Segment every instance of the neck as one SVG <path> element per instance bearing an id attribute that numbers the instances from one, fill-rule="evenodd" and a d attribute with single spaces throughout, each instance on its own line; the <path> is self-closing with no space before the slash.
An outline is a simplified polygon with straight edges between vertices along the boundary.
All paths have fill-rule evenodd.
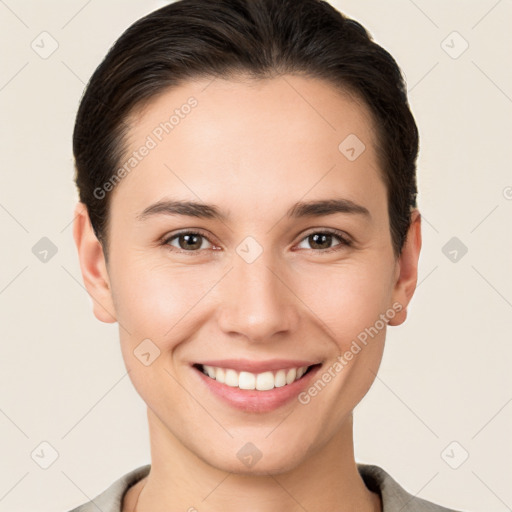
<path id="1" fill-rule="evenodd" d="M 382 508 L 380 497 L 366 487 L 357 469 L 353 449 L 353 430 L 352 415 L 348 418 L 340 432 L 325 445 L 300 462 L 290 470 L 272 474 L 238 474 L 216 468 L 199 458 L 176 439 L 148 409 L 151 444 L 151 470 L 148 476 L 128 491 L 123 504 L 123 512 L 156 512 L 174 510 L 221 512 L 237 512 L 241 510 L 249 512 L 275 512 L 285 510 L 292 512 L 317 512 L 326 510 L 344 512 L 356 510 L 363 512 L 380 512 Z"/>

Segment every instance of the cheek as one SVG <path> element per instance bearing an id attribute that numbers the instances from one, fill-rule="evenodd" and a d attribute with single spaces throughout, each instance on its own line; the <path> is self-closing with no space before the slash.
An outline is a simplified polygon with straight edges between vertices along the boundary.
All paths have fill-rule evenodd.
<path id="1" fill-rule="evenodd" d="M 201 310 L 201 301 L 219 278 L 199 271 L 197 266 L 189 266 L 171 267 L 167 264 L 153 265 L 138 261 L 126 266 L 119 265 L 113 283 L 117 318 L 130 334 L 133 343 L 146 338 L 152 339 L 159 347 L 161 351 L 167 350 L 189 333 L 191 322 L 195 322 Z"/>
<path id="2" fill-rule="evenodd" d="M 182 394 L 178 385 L 169 373 L 175 374 L 167 354 L 174 352 L 181 342 L 193 336 L 200 311 L 200 301 L 212 286 L 207 276 L 200 276 L 189 268 L 171 268 L 167 265 L 148 264 L 141 261 L 134 261 L 129 265 L 116 265 L 117 273 L 112 283 L 115 294 L 116 312 L 118 320 L 122 355 L 133 384 L 148 405 L 156 406 L 160 400 L 170 400 L 179 401 Z"/>
<path id="3" fill-rule="evenodd" d="M 392 292 L 390 285 L 391 268 L 383 262 L 375 262 L 354 261 L 337 266 L 332 266 L 324 271 L 306 274 L 297 281 L 299 291 L 298 295 L 303 300 L 311 314 L 321 320 L 329 336 L 336 341 L 340 349 L 344 349 L 366 328 L 373 326 L 380 317 L 390 306 L 390 300 Z"/>

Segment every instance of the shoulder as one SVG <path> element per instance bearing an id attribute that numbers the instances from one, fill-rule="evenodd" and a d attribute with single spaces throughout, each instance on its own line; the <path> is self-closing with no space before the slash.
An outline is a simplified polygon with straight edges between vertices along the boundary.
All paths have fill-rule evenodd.
<path id="1" fill-rule="evenodd" d="M 367 487 L 381 496 L 383 507 L 383 512 L 397 512 L 401 511 L 414 512 L 460 512 L 417 497 L 411 494 L 396 482 L 389 473 L 379 466 L 367 464 L 358 463 L 357 468 Z M 95 512 L 99 509 L 103 512 L 121 512 L 121 506 L 124 495 L 130 487 L 149 474 L 152 465 L 148 464 L 130 471 L 118 479 L 106 489 L 91 500 L 68 512 Z"/>
<path id="2" fill-rule="evenodd" d="M 380 494 L 383 507 L 383 512 L 396 512 L 400 511 L 405 512 L 459 512 L 417 497 L 411 494 L 393 479 L 391 475 L 382 468 L 376 465 L 357 463 L 357 468 L 367 487 L 372 491 Z"/>
<path id="3" fill-rule="evenodd" d="M 102 492 L 91 500 L 73 509 L 68 512 L 98 512 L 99 509 L 103 512 L 121 512 L 121 507 L 124 495 L 130 487 L 143 478 L 150 472 L 151 465 L 147 464 L 139 467 L 127 473 L 118 479 Z"/>

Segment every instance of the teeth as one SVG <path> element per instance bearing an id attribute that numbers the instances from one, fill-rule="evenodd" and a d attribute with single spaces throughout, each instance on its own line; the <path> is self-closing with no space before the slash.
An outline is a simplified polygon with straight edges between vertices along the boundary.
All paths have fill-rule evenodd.
<path id="1" fill-rule="evenodd" d="M 286 369 L 282 369 L 275 372 L 269 371 L 257 374 L 244 371 L 238 372 L 233 369 L 227 369 L 203 365 L 202 369 L 205 374 L 221 383 L 231 387 L 236 387 L 247 390 L 270 390 L 276 387 L 281 387 L 288 385 L 301 378 L 306 372 L 308 368 L 307 366 L 296 368 Z"/>
<path id="2" fill-rule="evenodd" d="M 233 387 L 237 387 L 239 384 L 239 379 L 236 371 L 231 369 L 227 369 L 225 373 L 225 378 L 224 383 L 229 386 Z"/>
<path id="3" fill-rule="evenodd" d="M 215 379 L 216 373 L 214 368 L 210 366 L 204 366 L 204 370 L 207 372 L 208 376 Z"/>
<path id="4" fill-rule="evenodd" d="M 256 378 L 256 390 L 269 390 L 275 388 L 275 381 L 273 373 L 270 371 L 258 374 Z"/>
<path id="5" fill-rule="evenodd" d="M 285 385 L 286 385 L 286 371 L 284 370 L 278 370 L 276 374 L 274 379 L 274 383 L 275 387 L 281 387 Z"/>
<path id="6" fill-rule="evenodd" d="M 286 382 L 287 384 L 291 384 L 296 378 L 297 374 L 297 370 L 295 368 L 291 368 L 293 369 L 288 370 L 286 377 Z"/>
<path id="7" fill-rule="evenodd" d="M 254 374 L 247 372 L 243 371 L 239 373 L 238 380 L 238 387 L 241 389 L 251 390 L 255 389 L 256 385 L 256 377 Z"/>

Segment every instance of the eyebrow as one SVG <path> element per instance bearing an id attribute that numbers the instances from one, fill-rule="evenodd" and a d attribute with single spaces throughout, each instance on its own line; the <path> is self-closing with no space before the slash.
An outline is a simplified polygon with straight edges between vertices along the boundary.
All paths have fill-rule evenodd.
<path id="1" fill-rule="evenodd" d="M 140 221 L 144 221 L 156 215 L 173 215 L 187 216 L 199 218 L 226 221 L 228 217 L 219 207 L 213 204 L 209 204 L 190 201 L 184 201 L 165 199 L 152 204 L 143 210 L 136 218 Z M 305 202 L 298 202 L 289 209 L 285 215 L 289 218 L 318 217 L 340 213 L 361 215 L 369 220 L 372 216 L 367 208 L 348 199 L 328 199 L 324 200 L 317 200 Z"/>

